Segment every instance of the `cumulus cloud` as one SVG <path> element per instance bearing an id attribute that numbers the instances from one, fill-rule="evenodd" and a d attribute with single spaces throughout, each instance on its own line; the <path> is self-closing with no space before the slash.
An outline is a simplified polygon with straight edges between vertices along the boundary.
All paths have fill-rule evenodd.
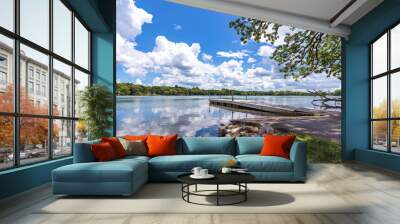
<path id="1" fill-rule="evenodd" d="M 246 73 L 247 77 L 251 78 L 256 77 L 260 77 L 270 75 L 269 70 L 268 72 L 265 68 L 259 67 L 255 67 L 257 68 L 252 68 L 248 69 Z"/>
<path id="2" fill-rule="evenodd" d="M 229 58 L 233 58 L 242 59 L 247 56 L 248 56 L 248 54 L 246 50 L 241 50 L 243 51 L 237 51 L 235 52 L 231 51 L 225 52 L 227 51 L 218 51 L 217 54 L 219 57 Z"/>
<path id="3" fill-rule="evenodd" d="M 142 32 L 142 26 L 146 23 L 152 23 L 153 16 L 144 10 L 139 8 L 135 5 L 135 1 L 129 0 L 118 0 L 117 3 L 117 32 L 124 38 L 132 40 Z"/>
<path id="4" fill-rule="evenodd" d="M 247 61 L 247 63 L 251 64 L 256 62 L 256 59 L 252 57 L 249 57 Z"/>
<path id="5" fill-rule="evenodd" d="M 213 60 L 213 56 L 205 53 L 202 53 L 202 60 L 206 62 L 211 62 Z"/>
<path id="6" fill-rule="evenodd" d="M 126 74 L 130 75 L 134 83 L 140 84 L 163 85 L 171 86 L 176 85 L 191 87 L 197 87 L 207 89 L 214 89 L 229 88 L 241 90 L 275 90 L 286 89 L 295 90 L 316 89 L 320 88 L 327 89 L 335 89 L 340 87 L 340 81 L 333 79 L 327 80 L 324 74 L 320 75 L 313 74 L 300 82 L 290 79 L 284 79 L 282 74 L 274 72 L 274 66 L 272 62 L 264 63 L 274 51 L 274 47 L 267 44 L 261 46 L 258 50 L 256 54 L 262 58 L 260 63 L 256 63 L 255 55 L 250 55 L 251 52 L 245 50 L 239 51 L 218 51 L 216 55 L 227 60 L 217 64 L 213 61 L 213 56 L 202 52 L 200 43 L 173 42 L 165 36 L 160 35 L 155 38 L 153 49 L 146 52 L 138 50 L 135 39 L 142 31 L 142 26 L 147 23 L 151 23 L 153 16 L 144 10 L 136 7 L 135 1 L 127 0 L 118 0 L 117 49 L 117 61 L 123 68 Z M 143 80 L 148 80 L 148 75 L 153 75 L 156 74 L 155 78 L 149 82 L 143 84 Z M 250 69 L 244 61 L 251 65 Z"/>
<path id="7" fill-rule="evenodd" d="M 149 73 L 156 73 L 173 75 L 175 76 L 182 75 L 190 77 L 199 76 L 212 73 L 213 71 L 213 66 L 199 60 L 199 55 L 201 51 L 199 43 L 194 43 L 190 45 L 183 43 L 177 43 L 170 41 L 164 36 L 158 36 L 155 41 L 155 45 L 152 51 L 148 52 L 142 52 L 135 49 L 133 43 L 121 40 L 116 42 L 118 43 L 117 49 L 121 51 L 120 53 L 119 62 L 122 63 L 125 68 L 127 73 L 137 77 L 144 76 Z"/>
<path id="8" fill-rule="evenodd" d="M 143 83 L 141 79 L 138 78 L 135 80 L 135 84 L 142 85 L 143 85 Z"/>
<path id="9" fill-rule="evenodd" d="M 174 31 L 175 30 L 182 30 L 183 28 L 183 26 L 178 24 L 173 24 Z"/>
<path id="10" fill-rule="evenodd" d="M 272 55 L 275 50 L 275 48 L 269 45 L 263 45 L 260 47 L 259 48 L 257 52 L 257 56 L 258 55 L 262 57 L 268 58 Z"/>

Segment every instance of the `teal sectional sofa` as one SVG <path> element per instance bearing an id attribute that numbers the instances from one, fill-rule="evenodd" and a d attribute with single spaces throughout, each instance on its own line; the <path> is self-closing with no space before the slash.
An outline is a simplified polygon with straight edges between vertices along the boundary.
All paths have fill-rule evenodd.
<path id="1" fill-rule="evenodd" d="M 291 148 L 290 159 L 272 156 L 259 156 L 263 143 L 263 137 L 239 137 L 235 138 L 225 137 L 184 137 L 177 140 L 177 155 L 152 157 L 140 156 L 129 156 L 121 159 L 105 162 L 96 162 L 90 146 L 99 141 L 94 141 L 75 144 L 74 163 L 53 170 L 52 175 L 53 194 L 82 195 L 132 195 L 143 185 L 149 181 L 153 182 L 176 181 L 176 177 L 181 174 L 190 172 L 193 167 L 199 166 L 208 169 L 212 172 L 217 172 L 230 160 L 236 160 L 241 167 L 246 169 L 256 177 L 256 181 L 263 182 L 305 182 L 307 169 L 306 150 L 306 144 L 296 141 Z"/>

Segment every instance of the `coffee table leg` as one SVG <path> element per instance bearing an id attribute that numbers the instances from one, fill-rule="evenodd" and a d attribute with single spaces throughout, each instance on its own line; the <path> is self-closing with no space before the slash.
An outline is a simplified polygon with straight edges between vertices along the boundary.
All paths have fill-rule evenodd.
<path id="1" fill-rule="evenodd" d="M 245 184 L 245 201 L 247 201 L 247 191 L 248 193 L 247 185 L 247 181 Z"/>
<path id="2" fill-rule="evenodd" d="M 190 184 L 188 184 L 187 192 L 188 190 L 187 197 L 187 201 L 190 202 L 189 196 L 190 194 Z"/>
<path id="3" fill-rule="evenodd" d="M 217 206 L 219 206 L 219 184 L 217 184 Z"/>
<path id="4" fill-rule="evenodd" d="M 195 192 L 197 192 L 198 191 L 197 184 L 195 184 Z"/>

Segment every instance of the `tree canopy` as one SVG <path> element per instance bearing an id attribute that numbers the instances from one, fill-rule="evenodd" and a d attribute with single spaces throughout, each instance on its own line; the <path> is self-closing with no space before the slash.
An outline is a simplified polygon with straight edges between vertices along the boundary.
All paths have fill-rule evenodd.
<path id="1" fill-rule="evenodd" d="M 288 32 L 280 32 L 283 27 L 282 25 L 250 18 L 241 17 L 229 23 L 230 27 L 236 30 L 242 43 L 246 43 L 251 40 L 258 42 L 265 41 L 274 45 L 279 38 L 284 38 L 284 43 L 277 46 L 270 58 L 274 60 L 281 66 L 280 71 L 287 77 L 291 77 L 297 80 L 308 76 L 313 73 L 326 73 L 328 77 L 335 77 L 341 80 L 341 41 L 340 37 L 317 32 L 290 27 Z M 284 37 L 279 36 L 284 34 Z"/>
<path id="2" fill-rule="evenodd" d="M 49 129 L 48 124 L 48 119 L 42 118 L 24 117 L 20 117 L 20 123 L 21 127 L 19 136 L 21 149 L 25 149 L 25 146 L 30 145 L 46 144 L 48 141 L 48 133 Z M 13 116 L 0 116 L 0 147 L 7 149 L 11 152 L 13 145 Z M 25 88 L 21 87 L 20 92 L 20 106 L 24 113 L 29 114 L 46 114 L 48 109 L 44 104 L 36 105 L 31 101 Z M 0 94 L 0 108 L 5 112 L 12 112 L 14 104 L 14 90 L 12 85 L 9 85 L 7 88 L 5 93 Z M 53 126 L 53 138 L 56 139 L 59 135 L 59 128 L 55 123 Z M 58 114 L 59 112 L 57 108 L 54 108 L 54 113 Z"/>
<path id="3" fill-rule="evenodd" d="M 129 83 L 117 83 L 117 94 L 119 95 L 126 96 L 130 95 L 141 96 L 166 95 L 177 96 L 177 95 L 184 96 L 196 95 L 200 96 L 217 95 L 228 96 L 232 95 L 243 96 L 287 96 L 291 95 L 304 96 L 312 96 L 313 94 L 309 92 L 291 91 L 284 91 L 286 90 L 278 91 L 242 91 L 230 89 L 220 89 L 222 90 L 210 89 L 212 90 L 201 89 L 197 87 L 189 88 L 178 86 L 147 86 Z M 337 90 L 334 92 L 325 93 L 328 95 L 340 95 L 340 90 Z"/>

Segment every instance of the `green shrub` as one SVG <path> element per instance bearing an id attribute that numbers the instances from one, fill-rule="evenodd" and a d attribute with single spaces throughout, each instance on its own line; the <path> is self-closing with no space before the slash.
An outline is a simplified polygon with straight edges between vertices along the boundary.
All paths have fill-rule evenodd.
<path id="1" fill-rule="evenodd" d="M 113 94 L 106 86 L 102 85 L 94 85 L 88 88 L 81 92 L 80 99 L 80 105 L 83 110 L 81 119 L 82 118 L 88 129 L 88 135 L 89 139 L 96 139 L 101 137 L 110 136 L 110 132 L 109 131 L 112 126 L 113 102 Z"/>
<path id="2" fill-rule="evenodd" d="M 320 138 L 316 136 L 308 135 L 297 135 L 297 139 L 306 143 L 307 143 L 307 156 L 308 162 L 313 163 L 340 163 L 342 162 L 341 157 L 341 146 L 340 144 L 330 140 Z"/>

